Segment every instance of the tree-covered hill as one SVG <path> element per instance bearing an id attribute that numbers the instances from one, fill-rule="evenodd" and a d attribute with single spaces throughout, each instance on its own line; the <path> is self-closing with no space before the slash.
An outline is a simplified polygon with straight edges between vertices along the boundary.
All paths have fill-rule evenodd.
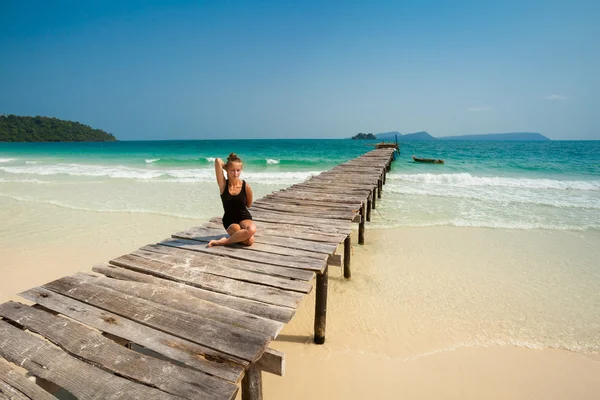
<path id="1" fill-rule="evenodd" d="M 75 122 L 40 116 L 33 117 L 10 115 L 0 115 L 0 142 L 50 142 L 69 141 L 75 142 L 82 141 L 117 141 L 113 135 L 98 129 L 94 129 L 86 125 Z"/>

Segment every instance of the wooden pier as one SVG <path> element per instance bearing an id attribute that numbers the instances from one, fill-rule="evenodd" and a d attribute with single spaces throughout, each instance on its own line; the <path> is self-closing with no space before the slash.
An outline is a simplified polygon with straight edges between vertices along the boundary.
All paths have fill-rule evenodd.
<path id="1" fill-rule="evenodd" d="M 268 195 L 254 202 L 251 211 L 258 229 L 253 246 L 205 247 L 208 241 L 225 235 L 219 217 L 204 224 L 94 267 L 95 274 L 81 272 L 23 292 L 19 295 L 35 304 L 30 306 L 15 302 L 0 304 L 0 357 L 15 365 L 0 360 L 0 399 L 53 399 L 45 389 L 62 388 L 80 399 L 233 399 L 241 386 L 243 400 L 262 399 L 261 371 L 284 375 L 284 354 L 269 348 L 269 344 L 293 316 L 300 302 L 312 289 L 316 276 L 315 343 L 324 343 L 327 305 L 328 266 L 342 266 L 345 278 L 351 277 L 351 223 L 358 222 L 358 244 L 365 242 L 365 224 L 382 193 L 395 149 L 383 148 L 371 151 L 301 183 Z M 21 367 L 38 380 L 36 384 L 13 366 Z M 343 258 L 335 253 L 341 242 L 344 246 Z"/>

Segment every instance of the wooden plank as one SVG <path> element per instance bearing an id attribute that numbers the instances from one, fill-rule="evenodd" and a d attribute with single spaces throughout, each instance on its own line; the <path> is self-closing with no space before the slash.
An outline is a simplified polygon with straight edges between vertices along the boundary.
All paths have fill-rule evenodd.
<path id="1" fill-rule="evenodd" d="M 264 273 L 245 270 L 241 268 L 235 268 L 231 266 L 237 264 L 237 260 L 214 256 L 203 259 L 202 253 L 190 253 L 193 255 L 188 255 L 189 251 L 176 253 L 172 252 L 173 255 L 178 254 L 179 258 L 167 257 L 159 257 L 147 252 L 141 250 L 130 255 L 125 255 L 127 262 L 142 262 L 142 260 L 132 258 L 132 255 L 144 258 L 157 260 L 161 262 L 185 266 L 185 271 L 190 273 L 195 272 L 200 272 L 251 283 L 304 293 L 310 292 L 312 285 L 306 281 L 294 280 L 284 277 L 274 276 Z M 192 240 L 191 241 L 205 247 L 205 236 L 198 241 Z M 121 258 L 118 258 L 111 261 L 112 265 L 120 265 Z M 176 234 L 173 236 L 178 236 L 177 240 L 185 234 L 180 235 Z M 323 260 L 327 256 L 320 254 Z M 213 259 L 218 257 L 222 259 L 218 260 Z M 312 274 L 306 277 L 312 278 Z M 153 246 L 152 250 L 157 249 Z M 196 258 L 192 258 L 195 254 Z"/>
<path id="2" fill-rule="evenodd" d="M 255 201 L 252 205 L 259 204 L 270 205 L 277 204 L 281 206 L 290 206 L 306 208 L 312 208 L 321 210 L 325 209 L 326 210 L 345 213 L 350 212 L 357 212 L 363 202 L 357 202 L 353 205 L 340 203 L 329 202 L 326 200 L 318 200 L 283 198 L 275 198 L 271 196 L 266 196 L 260 200 Z"/>
<path id="3" fill-rule="evenodd" d="M 230 245 L 227 247 L 238 249 L 242 251 L 256 251 L 264 253 L 277 254 L 287 256 L 292 256 L 300 260 L 307 258 L 312 258 L 323 261 L 327 258 L 324 254 L 309 250 L 297 249 L 290 247 L 285 247 L 274 244 L 265 243 L 264 241 L 259 241 L 255 239 L 254 245 L 250 246 L 235 244 Z M 208 235 L 198 234 L 202 231 L 196 230 L 193 232 L 179 232 L 172 235 L 172 238 L 195 241 L 203 243 L 207 243 L 214 238 L 223 235 Z"/>
<path id="4" fill-rule="evenodd" d="M 285 355 L 284 353 L 271 348 L 267 348 L 267 349 L 256 363 L 257 367 L 262 371 L 266 372 L 280 376 L 284 376 L 285 372 Z"/>
<path id="5" fill-rule="evenodd" d="M 258 231 L 255 235 L 255 243 L 259 243 L 275 245 L 282 247 L 304 250 L 318 253 L 331 254 L 337 249 L 337 244 L 317 242 L 303 239 L 301 238 L 291 238 L 287 236 L 275 235 Z M 193 227 L 186 231 L 179 232 L 171 236 L 174 237 L 185 237 L 182 235 L 186 235 L 191 238 L 195 235 L 202 236 L 208 236 L 208 233 L 225 232 L 223 228 L 218 228 L 215 224 L 209 223 L 202 226 Z"/>
<path id="6" fill-rule="evenodd" d="M 352 219 L 356 212 L 355 210 L 343 211 L 336 211 L 323 207 L 296 206 L 289 204 L 283 204 L 275 202 L 255 202 L 252 207 L 253 212 L 258 209 L 281 212 L 291 214 L 305 215 L 311 217 L 316 217 L 326 219 L 332 219 L 347 220 Z"/>
<path id="7" fill-rule="evenodd" d="M 96 367 L 74 358 L 40 338 L 19 329 L 3 321 L 0 321 L 0 355 L 12 363 L 22 366 L 33 374 L 66 389 L 79 399 L 134 399 L 145 400 L 149 399 L 166 400 L 181 398 L 150 387 L 133 382 L 104 371 Z"/>
<path id="8" fill-rule="evenodd" d="M 278 223 L 292 223 L 297 224 L 301 222 L 309 226 L 316 226 L 331 229 L 332 232 L 339 233 L 347 228 L 348 226 L 347 222 L 339 220 L 322 218 L 317 216 L 297 216 L 299 215 L 292 216 L 284 212 L 274 211 L 269 211 L 257 208 L 253 208 L 252 213 L 254 220 L 261 216 L 275 216 L 280 219 Z"/>
<path id="9" fill-rule="evenodd" d="M 43 288 L 34 288 L 19 294 L 24 298 L 37 303 L 49 309 L 64 315 L 107 333 L 124 338 L 165 356 L 183 363 L 193 368 L 227 380 L 233 382 L 238 382 L 248 362 L 208 348 L 141 324 L 121 316 L 75 300 Z"/>
<path id="10" fill-rule="evenodd" d="M 0 316 L 15 322 L 19 325 L 46 338 L 73 356 L 129 379 L 161 390 L 167 393 L 185 398 L 210 397 L 216 399 L 230 399 L 234 397 L 237 391 L 236 385 L 200 372 L 135 352 L 106 338 L 96 331 L 83 325 L 16 302 L 8 302 L 0 305 Z"/>
<path id="11" fill-rule="evenodd" d="M 350 234 L 351 228 L 351 224 L 349 221 L 337 220 L 331 219 L 331 220 L 295 215 L 272 211 L 258 210 L 253 210 L 253 218 L 255 222 L 268 222 L 278 224 L 286 224 L 304 226 L 325 228 L 327 227 L 331 228 L 331 232 L 344 235 Z"/>
<path id="12" fill-rule="evenodd" d="M 12 368 L 7 363 L 0 361 L 0 380 L 11 386 L 15 390 L 19 393 L 23 394 L 27 399 L 38 400 L 56 400 L 56 398 L 41 388 L 33 382 Z"/>
<path id="13" fill-rule="evenodd" d="M 289 291 L 210 274 L 201 271 L 193 267 L 187 267 L 183 265 L 176 265 L 132 255 L 126 255 L 110 261 L 110 264 L 129 269 L 135 271 L 145 273 L 197 287 L 237 297 L 245 298 L 284 307 L 296 308 L 302 297 L 301 293 Z"/>
<path id="14" fill-rule="evenodd" d="M 257 231 L 276 236 L 299 238 L 306 240 L 324 243 L 338 244 L 343 241 L 346 235 L 339 233 L 334 233 L 323 231 L 318 227 L 291 225 L 283 223 L 263 221 L 256 221 Z"/>
<path id="15" fill-rule="evenodd" d="M 247 299 L 227 295 L 202 289 L 184 284 L 142 273 L 106 264 L 102 264 L 93 266 L 93 271 L 100 273 L 112 278 L 137 282 L 150 283 L 173 290 L 234 309 L 276 321 L 283 322 L 289 322 L 294 314 L 294 309 L 286 307 L 281 307 Z"/>
<path id="16" fill-rule="evenodd" d="M 333 202 L 326 198 L 321 197 L 321 199 L 309 199 L 308 196 L 304 196 L 304 198 L 300 198 L 292 196 L 288 197 L 282 196 L 275 196 L 271 194 L 263 198 L 265 202 L 275 202 L 281 204 L 289 204 L 299 206 L 306 206 L 323 207 L 328 209 L 344 211 L 355 211 L 359 210 L 362 204 L 362 201 L 356 201 L 352 202 L 348 201 L 344 202 Z"/>
<path id="17" fill-rule="evenodd" d="M 267 275 L 295 280 L 310 281 L 316 276 L 314 272 L 266 264 L 231 259 L 226 257 L 204 253 L 186 251 L 179 249 L 156 244 L 144 246 L 131 254 L 140 256 L 146 258 L 176 264 L 180 264 L 200 268 L 206 268 L 215 265 Z"/>
<path id="18" fill-rule="evenodd" d="M 346 206 L 360 205 L 364 199 L 364 196 L 346 193 L 343 197 L 333 193 L 322 193 L 307 191 L 303 191 L 299 189 L 290 189 L 286 190 L 269 193 L 266 197 L 281 200 L 304 200 L 324 202 L 335 204 L 340 204 Z"/>
<path id="19" fill-rule="evenodd" d="M 191 240 L 177 239 L 167 239 L 157 244 L 188 250 L 216 255 L 225 256 L 236 259 L 263 263 L 291 268 L 295 268 L 312 271 L 321 271 L 324 267 L 325 262 L 314 258 L 290 256 L 269 253 L 265 253 L 257 251 L 243 251 L 243 249 L 226 246 L 218 246 L 208 247 L 203 243 L 196 242 Z"/>
<path id="20" fill-rule="evenodd" d="M 18 390 L 0 379 L 0 399 L 13 400 L 29 400 L 29 398 L 23 394 Z"/>
<path id="21" fill-rule="evenodd" d="M 212 320 L 205 317 L 177 310 L 103 287 L 99 287 L 72 277 L 65 277 L 46 284 L 42 287 L 95 306 L 143 324 L 183 338 L 230 355 L 253 362 L 259 358 L 270 340 L 270 336 L 237 327 L 232 324 L 227 324 Z"/>
<path id="22" fill-rule="evenodd" d="M 259 317 L 255 315 L 236 310 L 182 293 L 167 287 L 162 287 L 156 284 L 118 280 L 82 273 L 78 273 L 73 277 L 95 285 L 104 287 L 172 308 L 178 310 L 201 315 L 209 319 L 229 324 L 233 321 L 237 327 L 268 335 L 272 338 L 276 337 L 283 327 L 283 323 Z"/>
<path id="23" fill-rule="evenodd" d="M 271 230 L 284 231 L 290 231 L 296 233 L 308 234 L 311 235 L 309 240 L 323 242 L 340 242 L 339 238 L 347 236 L 342 233 L 339 233 L 339 229 L 330 226 L 303 224 L 305 225 L 291 224 L 277 220 L 272 222 L 261 220 L 254 218 L 257 228 L 270 230 L 268 233 L 272 233 Z M 209 220 L 209 224 L 215 224 L 222 227 L 222 217 L 214 217 Z"/>

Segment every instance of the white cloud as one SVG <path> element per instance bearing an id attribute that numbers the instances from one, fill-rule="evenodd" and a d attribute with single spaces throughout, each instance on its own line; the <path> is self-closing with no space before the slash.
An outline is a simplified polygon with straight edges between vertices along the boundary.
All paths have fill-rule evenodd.
<path id="1" fill-rule="evenodd" d="M 471 107 L 466 111 L 473 112 L 478 112 L 491 110 L 491 108 L 487 106 L 473 106 L 475 107 Z"/>
<path id="2" fill-rule="evenodd" d="M 545 99 L 550 100 L 566 100 L 567 98 L 566 96 L 558 94 L 551 94 L 553 95 L 546 96 Z"/>

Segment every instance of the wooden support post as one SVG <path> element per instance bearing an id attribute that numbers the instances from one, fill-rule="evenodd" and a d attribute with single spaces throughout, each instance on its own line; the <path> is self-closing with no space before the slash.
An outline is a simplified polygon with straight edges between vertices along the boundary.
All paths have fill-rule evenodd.
<path id="1" fill-rule="evenodd" d="M 380 179 L 378 180 L 377 193 L 377 197 L 380 199 L 382 195 L 381 196 L 382 186 L 382 180 Z"/>
<path id="2" fill-rule="evenodd" d="M 350 264 L 351 256 L 351 237 L 349 234 L 344 241 L 344 252 L 343 265 L 344 277 L 346 278 L 350 278 L 351 276 Z"/>
<path id="3" fill-rule="evenodd" d="M 256 363 L 252 363 L 249 367 L 244 376 L 242 380 L 242 400 L 262 400 L 262 380 L 261 371 L 259 367 Z"/>
<path id="4" fill-rule="evenodd" d="M 367 201 L 366 214 L 367 212 L 366 221 L 369 222 L 370 222 L 371 218 L 371 211 L 372 205 L 371 196 L 369 196 Z"/>
<path id="5" fill-rule="evenodd" d="M 383 182 L 384 186 L 386 184 L 386 180 L 387 168 L 385 168 L 383 172 Z"/>
<path id="6" fill-rule="evenodd" d="M 364 237 L 365 223 L 366 217 L 365 219 L 366 213 L 366 206 L 363 202 L 363 204 L 361 208 L 361 221 L 359 222 L 358 237 L 358 244 L 363 245 L 364 243 Z"/>
<path id="7" fill-rule="evenodd" d="M 372 192 L 372 208 L 375 209 L 376 209 L 376 188 L 374 188 Z"/>
<path id="8" fill-rule="evenodd" d="M 323 344 L 325 341 L 326 319 L 327 305 L 328 277 L 328 267 L 326 266 L 323 272 L 317 274 L 316 300 L 315 305 L 314 341 L 317 344 Z"/>

